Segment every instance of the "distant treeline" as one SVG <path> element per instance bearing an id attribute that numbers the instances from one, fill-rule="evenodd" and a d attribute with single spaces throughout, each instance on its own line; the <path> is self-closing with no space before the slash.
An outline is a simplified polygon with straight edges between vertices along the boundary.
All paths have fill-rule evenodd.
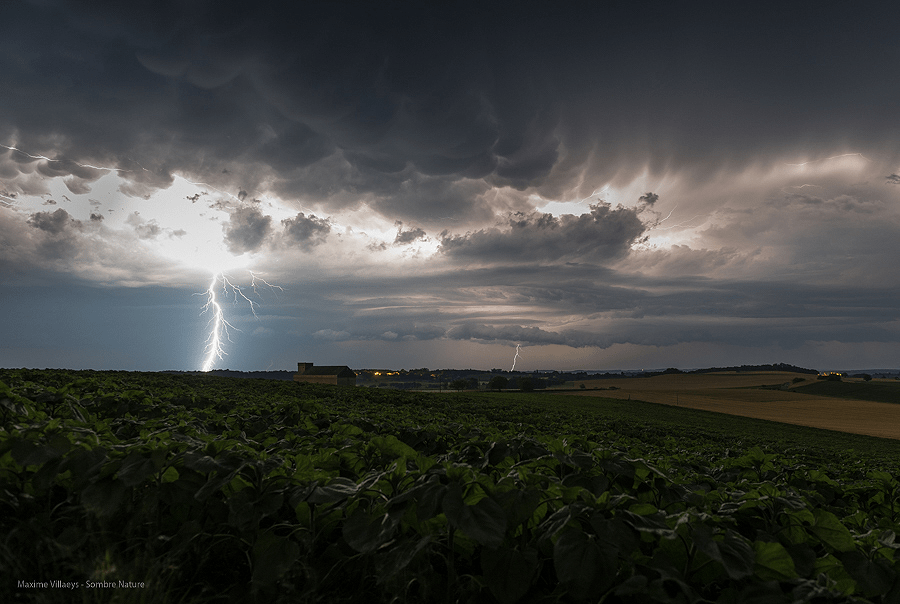
<path id="1" fill-rule="evenodd" d="M 708 368 L 685 371 L 673 367 L 662 371 L 639 371 L 595 373 L 580 372 L 554 372 L 550 373 L 514 372 L 499 369 L 495 369 L 490 372 L 482 372 L 474 370 L 441 370 L 442 375 L 439 379 L 432 377 L 427 369 L 413 370 L 404 373 L 422 378 L 428 377 L 432 381 L 448 382 L 458 378 L 465 378 L 477 375 L 486 378 L 493 374 L 504 374 L 525 377 L 530 377 L 540 384 L 537 388 L 560 384 L 567 380 L 616 378 L 629 377 L 648 377 L 671 374 L 698 374 L 718 372 L 750 372 L 773 371 L 818 374 L 818 370 L 799 367 L 783 363 L 760 365 L 748 365 Z M 291 380 L 296 372 L 289 370 L 267 371 L 241 371 L 225 369 L 207 371 L 205 375 L 276 380 Z M 396 388 L 418 389 L 424 386 L 421 382 L 405 382 L 401 379 L 395 380 L 385 379 L 384 383 Z M 160 373 L 191 374 L 198 374 L 203 372 L 168 370 Z M 365 377 L 358 371 L 360 378 Z"/>
<path id="2" fill-rule="evenodd" d="M 734 372 L 750 372 L 773 371 L 790 372 L 812 374 L 819 374 L 818 370 L 805 368 L 783 363 L 778 364 L 756 365 L 746 365 L 718 368 L 711 368 L 694 370 L 687 373 L 702 373 L 723 372 L 727 371 Z"/>
<path id="3" fill-rule="evenodd" d="M 223 370 L 211 370 L 207 372 L 168 370 L 160 373 L 185 374 L 198 374 L 211 375 L 225 377 L 252 378 L 274 380 L 292 380 L 296 370 L 292 371 L 287 370 L 271 371 L 241 371 L 226 369 Z"/>

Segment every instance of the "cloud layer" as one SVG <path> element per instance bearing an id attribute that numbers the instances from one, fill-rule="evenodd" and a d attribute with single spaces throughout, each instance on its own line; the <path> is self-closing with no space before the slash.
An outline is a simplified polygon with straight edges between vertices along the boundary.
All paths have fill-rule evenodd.
<path id="1" fill-rule="evenodd" d="M 812 17 L 802 6 L 778 6 L 777 14 L 757 6 L 719 11 L 672 5 L 516 5 L 515 10 L 481 3 L 426 4 L 162 2 L 34 2 L 5 5 L 0 67 L 10 91 L 0 101 L 0 280 L 6 288 L 77 282 L 89 287 L 204 288 L 211 267 L 255 270 L 292 293 L 266 301 L 274 326 L 247 327 L 246 343 L 284 336 L 281 346 L 377 360 L 382 352 L 445 344 L 458 355 L 521 343 L 548 351 L 527 358 L 540 366 L 569 363 L 629 347 L 630 360 L 665 348 L 697 354 L 722 347 L 750 356 L 783 349 L 814 359 L 819 348 L 849 361 L 864 346 L 900 353 L 897 310 L 900 135 L 895 116 L 898 85 L 890 75 L 900 57 L 890 13 L 821 6 Z"/>

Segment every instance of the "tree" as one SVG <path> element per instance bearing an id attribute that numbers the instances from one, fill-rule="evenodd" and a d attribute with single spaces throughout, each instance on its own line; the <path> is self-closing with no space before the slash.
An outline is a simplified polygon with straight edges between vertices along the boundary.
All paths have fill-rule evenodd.
<path id="1" fill-rule="evenodd" d="M 465 379 L 458 379 L 450 382 L 450 388 L 460 391 L 469 388 L 469 381 Z"/>
<path id="2" fill-rule="evenodd" d="M 529 378 L 523 378 L 519 380 L 519 387 L 520 391 L 525 392 L 530 392 L 534 390 L 534 385 L 533 381 Z"/>
<path id="3" fill-rule="evenodd" d="M 488 385 L 489 389 L 497 390 L 498 391 L 506 387 L 508 383 L 508 379 L 502 376 L 493 376 Z"/>

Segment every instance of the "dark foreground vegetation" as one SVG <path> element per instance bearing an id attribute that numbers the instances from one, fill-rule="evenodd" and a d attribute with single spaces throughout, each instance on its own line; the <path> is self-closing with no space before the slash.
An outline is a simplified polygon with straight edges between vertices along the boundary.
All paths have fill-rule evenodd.
<path id="1" fill-rule="evenodd" d="M 539 394 L 421 394 L 205 376 L 99 372 L 0 370 L 0 601 L 67 602 L 723 602 L 900 602 L 900 443 L 636 402 Z"/>

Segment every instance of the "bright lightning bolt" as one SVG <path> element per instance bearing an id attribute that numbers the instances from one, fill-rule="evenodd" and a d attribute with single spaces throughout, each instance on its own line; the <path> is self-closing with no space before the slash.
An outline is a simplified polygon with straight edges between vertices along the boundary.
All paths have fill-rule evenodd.
<path id="1" fill-rule="evenodd" d="M 207 302 L 202 308 L 201 314 L 211 311 L 212 317 L 209 322 L 212 326 L 210 333 L 206 341 L 206 346 L 205 350 L 206 356 L 202 369 L 205 373 L 210 371 L 214 362 L 223 358 L 225 354 L 222 344 L 222 335 L 229 339 L 228 328 L 233 326 L 225 320 L 223 310 L 216 297 L 216 291 L 219 280 L 225 276 L 221 273 L 216 273 L 205 293 L 207 297 Z"/>
<path id="2" fill-rule="evenodd" d="M 510 371 L 514 371 L 516 363 L 520 355 L 519 353 L 520 345 L 516 343 L 516 351 L 512 367 Z"/>
<path id="3" fill-rule="evenodd" d="M 201 314 L 208 312 L 213 313 L 208 324 L 210 328 L 204 351 L 206 356 L 201 370 L 207 372 L 211 370 L 215 362 L 224 358 L 226 354 L 223 345 L 223 338 L 231 342 L 229 329 L 240 331 L 225 319 L 223 308 L 217 297 L 217 290 L 221 286 L 223 295 L 233 298 L 234 305 L 244 300 L 248 305 L 254 317 L 259 319 L 255 308 L 259 305 L 248 297 L 240 286 L 233 283 L 228 275 L 223 272 L 214 274 L 208 289 L 200 295 L 206 295 L 207 299 L 201 310 Z M 283 290 L 280 286 L 270 284 L 250 271 L 251 280 L 250 287 L 258 296 L 258 282 L 272 289 Z"/>

